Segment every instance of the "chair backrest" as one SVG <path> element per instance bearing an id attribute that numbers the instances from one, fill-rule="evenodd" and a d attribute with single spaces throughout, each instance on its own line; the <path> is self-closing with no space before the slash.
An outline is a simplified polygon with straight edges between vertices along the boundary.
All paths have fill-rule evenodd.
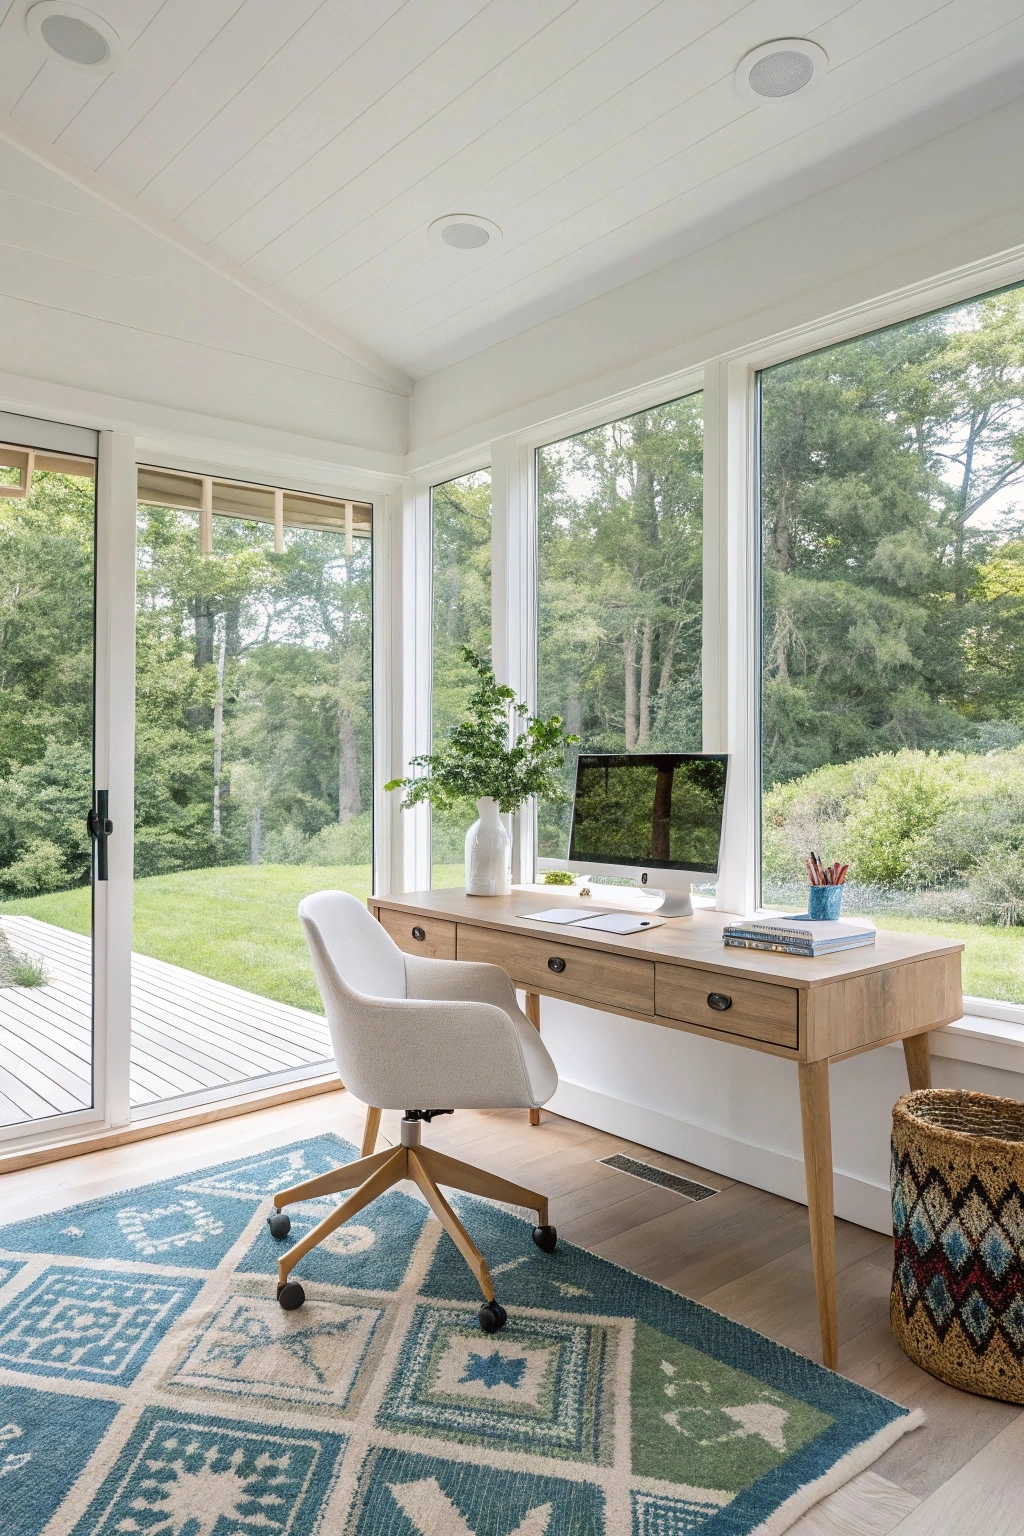
<path id="1" fill-rule="evenodd" d="M 407 994 L 404 956 L 383 927 L 357 898 L 341 891 L 323 891 L 305 898 L 299 905 L 299 915 L 309 942 L 315 969 L 320 970 L 317 962 L 328 967 L 332 990 L 346 991 L 377 998 L 405 998 Z"/>

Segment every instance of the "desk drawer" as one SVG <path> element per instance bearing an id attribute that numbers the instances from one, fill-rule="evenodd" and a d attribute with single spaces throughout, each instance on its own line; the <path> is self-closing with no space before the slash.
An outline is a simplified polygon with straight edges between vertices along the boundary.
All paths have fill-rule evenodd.
<path id="1" fill-rule="evenodd" d="M 378 919 L 395 942 L 403 951 L 429 958 L 452 960 L 456 959 L 456 923 L 447 920 L 421 916 L 381 906 Z"/>
<path id="2" fill-rule="evenodd" d="M 518 985 L 603 1004 L 609 1007 L 651 1015 L 654 1008 L 654 962 L 603 952 L 597 949 L 565 944 L 559 936 L 536 938 L 459 923 L 456 951 L 460 960 L 484 961 L 501 965 Z"/>
<path id="3" fill-rule="evenodd" d="M 798 993 L 795 988 L 742 979 L 732 973 L 698 969 L 659 962 L 656 966 L 656 1013 L 661 1016 L 794 1049 L 798 1046 Z"/>

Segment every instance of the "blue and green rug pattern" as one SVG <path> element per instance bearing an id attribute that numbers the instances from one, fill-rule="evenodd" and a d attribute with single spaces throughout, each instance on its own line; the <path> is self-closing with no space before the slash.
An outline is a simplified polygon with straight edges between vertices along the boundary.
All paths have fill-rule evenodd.
<path id="1" fill-rule="evenodd" d="M 374 1203 L 299 1264 L 306 1306 L 286 1314 L 275 1303 L 277 1245 L 264 1226 L 271 1193 L 353 1159 L 356 1149 L 338 1137 L 322 1136 L 0 1228 L 0 1499 L 6 1536 L 516 1536 L 776 1536 L 818 1499 L 863 1469 L 917 1421 L 906 1410 L 698 1305 L 562 1241 L 552 1256 L 535 1248 L 528 1223 L 487 1202 L 456 1196 L 461 1215 L 487 1257 L 510 1322 L 502 1333 L 484 1336 L 477 1324 L 478 1293 L 463 1260 L 419 1199 L 399 1188 Z M 291 1208 L 293 1242 L 335 1205 L 334 1197 Z"/>

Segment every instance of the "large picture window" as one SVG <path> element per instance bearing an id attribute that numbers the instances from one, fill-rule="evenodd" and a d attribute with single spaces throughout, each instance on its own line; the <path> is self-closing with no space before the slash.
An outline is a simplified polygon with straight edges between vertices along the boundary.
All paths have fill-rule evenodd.
<path id="1" fill-rule="evenodd" d="M 546 446 L 537 453 L 539 586 L 538 678 L 539 714 L 560 713 L 569 732 L 580 735 L 580 751 L 701 750 L 701 661 L 703 440 L 702 395 L 697 393 Z M 539 856 L 563 860 L 568 853 L 569 805 L 540 805 Z M 566 765 L 566 790 L 572 790 L 576 757 L 571 753 Z"/>
<path id="2" fill-rule="evenodd" d="M 484 469 L 435 486 L 431 490 L 432 530 L 432 741 L 436 748 L 450 729 L 461 721 L 476 676 L 463 655 L 466 647 L 490 659 L 491 650 L 491 475 Z M 431 887 L 458 886 L 464 882 L 464 842 L 466 830 L 478 814 L 472 802 L 447 814 L 433 809 L 431 824 Z"/>
<path id="3" fill-rule="evenodd" d="M 850 864 L 844 911 L 869 915 L 882 927 L 931 932 L 965 940 L 964 991 L 996 1000 L 1024 1003 L 1024 408 L 1024 292 L 1018 289 L 957 306 L 772 368 L 760 375 L 763 608 L 762 737 L 762 901 L 779 909 L 803 911 L 807 883 L 802 864 L 810 850 Z"/>

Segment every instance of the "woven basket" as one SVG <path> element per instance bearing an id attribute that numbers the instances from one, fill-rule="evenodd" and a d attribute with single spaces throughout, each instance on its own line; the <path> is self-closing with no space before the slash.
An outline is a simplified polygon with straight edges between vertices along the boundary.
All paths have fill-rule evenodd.
<path id="1" fill-rule="evenodd" d="M 1024 1102 L 972 1092 L 925 1090 L 902 1097 L 894 1107 L 891 1168 L 895 1249 L 890 1311 L 893 1331 L 906 1354 L 931 1374 L 962 1390 L 1024 1404 Z"/>

